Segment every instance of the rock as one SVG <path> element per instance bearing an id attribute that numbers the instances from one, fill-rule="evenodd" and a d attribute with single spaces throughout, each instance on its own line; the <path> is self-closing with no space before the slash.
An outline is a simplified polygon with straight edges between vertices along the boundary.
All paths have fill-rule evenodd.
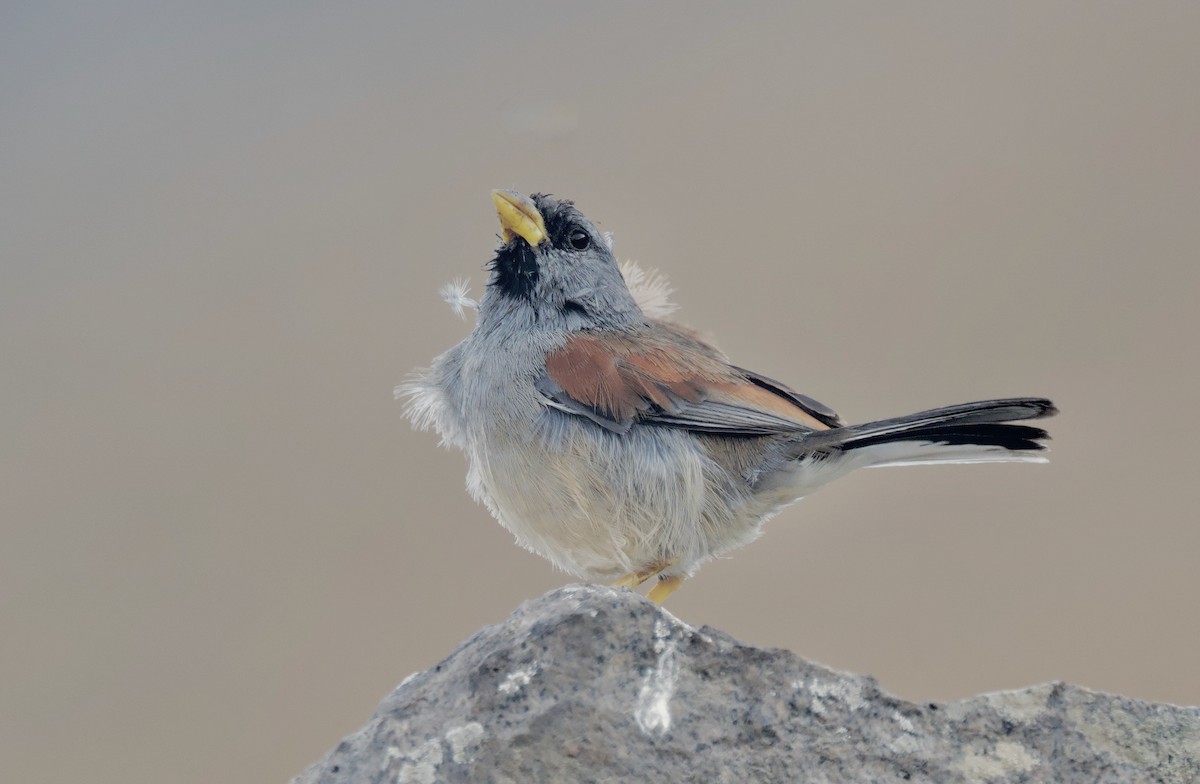
<path id="1" fill-rule="evenodd" d="M 1200 782 L 1200 709 L 1141 702 L 1059 683 L 978 696 L 960 702 L 913 704 L 883 693 L 872 679 L 835 672 L 783 651 L 749 647 L 712 628 L 692 628 L 632 592 L 593 586 L 567 586 L 521 606 L 505 623 L 482 629 L 434 668 L 409 677 L 384 700 L 371 720 L 294 780 L 296 784 L 347 782 L 765 782 L 925 781 L 930 782 Z"/>

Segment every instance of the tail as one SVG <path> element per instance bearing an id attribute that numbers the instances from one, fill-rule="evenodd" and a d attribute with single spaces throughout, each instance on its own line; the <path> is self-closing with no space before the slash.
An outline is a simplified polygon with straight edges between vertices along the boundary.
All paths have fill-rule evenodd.
<path id="1" fill-rule="evenodd" d="M 975 402 L 940 408 L 900 417 L 812 433 L 803 440 L 805 450 L 835 451 L 856 456 L 858 465 L 870 467 L 939 463 L 1046 462 L 1044 442 L 1050 437 L 1042 428 L 1011 423 L 1054 415 L 1058 411 L 1049 400 L 1037 398 L 1016 398 Z"/>

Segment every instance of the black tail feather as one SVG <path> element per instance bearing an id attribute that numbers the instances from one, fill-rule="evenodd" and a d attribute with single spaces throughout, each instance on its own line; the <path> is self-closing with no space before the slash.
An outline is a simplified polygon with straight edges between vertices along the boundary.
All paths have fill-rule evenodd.
<path id="1" fill-rule="evenodd" d="M 1043 418 L 1058 413 L 1052 402 L 1041 398 L 1013 398 L 974 402 L 929 410 L 910 415 L 812 433 L 803 440 L 806 448 L 834 448 L 849 450 L 898 441 L 924 441 L 957 445 L 994 446 L 1016 451 L 1036 451 L 1046 448 L 1041 442 L 1050 438 L 1042 428 L 1009 423 L 1017 421 Z"/>
<path id="2" fill-rule="evenodd" d="M 900 440 L 911 441 L 924 441 L 952 445 L 994 446 L 1016 451 L 1034 451 L 1046 449 L 1041 441 L 1049 440 L 1049 434 L 1043 429 L 1026 425 L 987 423 L 961 425 L 955 424 L 920 427 L 898 434 L 894 433 L 869 436 L 847 442 L 841 447 L 846 451 Z"/>

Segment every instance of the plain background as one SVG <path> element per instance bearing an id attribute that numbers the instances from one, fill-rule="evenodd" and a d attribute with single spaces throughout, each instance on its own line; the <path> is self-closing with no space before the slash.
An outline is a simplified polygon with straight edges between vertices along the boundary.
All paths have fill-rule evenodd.
<path id="1" fill-rule="evenodd" d="M 524 551 L 463 492 L 464 461 L 403 421 L 391 387 L 469 332 L 436 295 L 445 280 L 466 274 L 478 295 L 497 230 L 488 190 L 503 186 L 570 197 L 616 239 L 618 253 L 670 275 L 686 322 L 707 330 L 738 363 L 782 379 L 858 421 L 989 396 L 1045 394 L 1060 404 L 1051 465 L 954 466 L 858 473 L 776 517 L 760 542 L 705 568 L 668 605 L 679 618 L 862 674 L 910 700 L 944 700 L 1055 679 L 1153 700 L 1200 704 L 1198 401 L 1200 397 L 1200 3 L 1036 2 L 839 3 L 728 8 L 675 3 L 326 4 L 7 3 L 0 13 L 0 749 L 5 780 L 31 782 L 285 781 L 358 727 L 395 683 L 566 578 Z"/>

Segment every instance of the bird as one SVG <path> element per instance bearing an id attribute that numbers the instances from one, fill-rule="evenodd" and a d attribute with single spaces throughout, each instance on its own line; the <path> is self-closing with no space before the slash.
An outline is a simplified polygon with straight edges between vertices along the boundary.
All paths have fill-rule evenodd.
<path id="1" fill-rule="evenodd" d="M 847 424 L 833 409 L 767 376 L 736 365 L 697 332 L 638 302 L 613 253 L 610 240 L 570 200 L 498 189 L 491 194 L 501 229 L 472 333 L 395 389 L 414 427 L 437 430 L 443 443 L 467 455 L 467 489 L 525 547 L 576 578 L 633 588 L 655 579 L 647 598 L 659 605 L 706 562 L 758 538 L 767 519 L 820 487 L 859 468 L 944 463 L 1045 462 L 1046 430 L 1023 422 L 1056 414 L 1052 401 L 1036 397 L 996 399 L 953 405 L 861 424 Z"/>

